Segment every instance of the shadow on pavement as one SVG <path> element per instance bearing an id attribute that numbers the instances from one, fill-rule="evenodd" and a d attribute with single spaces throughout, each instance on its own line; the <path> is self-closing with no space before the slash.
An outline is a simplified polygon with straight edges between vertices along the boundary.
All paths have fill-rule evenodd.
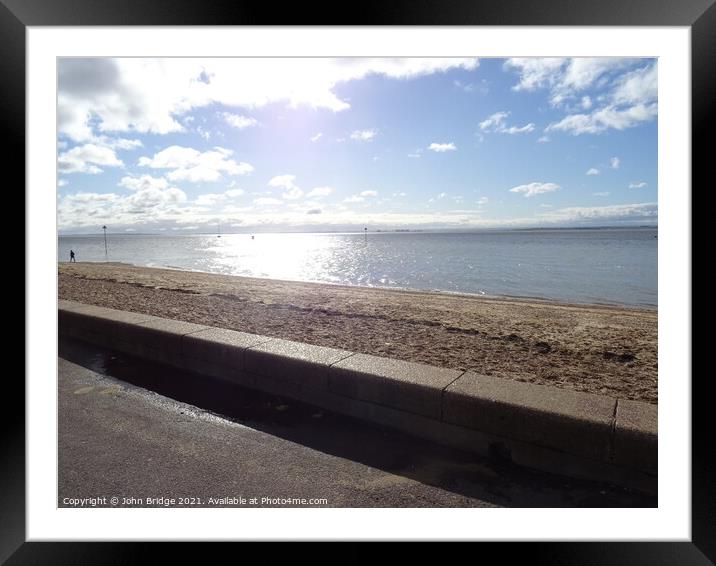
<path id="1" fill-rule="evenodd" d="M 202 376 L 198 382 L 195 374 L 138 359 L 72 340 L 60 339 L 58 352 L 62 358 L 91 370 L 158 393 L 169 398 L 198 407 L 221 417 L 328 454 L 344 458 L 468 497 L 474 497 L 500 506 L 519 507 L 657 507 L 657 498 L 611 485 L 573 479 L 529 470 L 504 462 L 445 447 L 350 417 L 334 413 L 290 399 L 271 395 Z M 197 383 L 212 385 L 197 388 Z"/>

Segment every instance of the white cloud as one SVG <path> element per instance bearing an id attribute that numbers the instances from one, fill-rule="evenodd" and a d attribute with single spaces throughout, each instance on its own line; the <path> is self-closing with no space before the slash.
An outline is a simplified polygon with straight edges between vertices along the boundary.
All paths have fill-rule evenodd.
<path id="1" fill-rule="evenodd" d="M 199 77 L 200 66 L 193 60 L 110 59 L 106 58 L 84 59 L 59 59 L 58 125 L 59 131 L 78 141 L 90 139 L 93 134 L 91 120 L 97 121 L 96 128 L 102 132 L 114 131 L 119 132 L 128 131 L 166 133 L 183 129 L 173 116 L 190 109 L 196 88 L 192 88 L 190 76 Z"/>
<path id="2" fill-rule="evenodd" d="M 406 195 L 406 193 L 404 192 L 399 192 L 391 194 L 393 195 L 391 196 L 395 197 L 405 197 Z"/>
<path id="3" fill-rule="evenodd" d="M 279 188 L 283 190 L 282 197 L 285 199 L 293 200 L 302 197 L 304 192 L 294 182 L 296 178 L 295 175 L 288 175 L 282 175 L 276 176 L 270 179 L 267 185 L 271 187 Z"/>
<path id="4" fill-rule="evenodd" d="M 635 63 L 633 59 L 604 57 L 596 58 L 518 58 L 508 59 L 505 63 L 505 69 L 518 72 L 519 82 L 511 88 L 516 91 L 532 91 L 540 89 L 550 89 L 550 101 L 553 106 L 560 106 L 568 100 L 573 98 L 580 92 L 591 87 L 599 88 L 609 84 L 609 76 Z M 591 106 L 591 98 L 588 102 L 583 96 L 581 101 L 582 107 L 586 109 Z"/>
<path id="5" fill-rule="evenodd" d="M 612 102 L 615 104 L 630 105 L 635 104 L 647 104 L 656 101 L 658 97 L 658 72 L 656 62 L 647 66 L 626 74 L 619 78 L 617 85 L 611 96 Z"/>
<path id="6" fill-rule="evenodd" d="M 320 132 L 315 135 L 309 138 L 311 142 L 316 142 L 324 135 Z"/>
<path id="7" fill-rule="evenodd" d="M 627 72 L 608 83 L 610 90 L 600 98 L 603 102 L 602 106 L 589 113 L 571 114 L 560 121 L 549 125 L 547 130 L 564 130 L 576 135 L 587 133 L 600 133 L 610 128 L 620 130 L 636 126 L 643 122 L 651 121 L 658 115 L 657 63 L 653 62 L 641 68 Z M 619 61 L 614 68 L 606 70 L 621 69 L 632 64 L 634 60 L 625 59 Z M 587 110 L 592 107 L 591 98 L 589 105 L 582 104 L 583 109 Z M 609 66 L 607 61 L 605 68 Z"/>
<path id="8" fill-rule="evenodd" d="M 620 70 L 634 62 L 624 58 L 599 57 L 601 58 L 572 58 L 566 66 L 563 74 L 553 91 L 552 97 L 553 103 L 559 103 L 578 92 L 590 87 L 599 86 L 598 83 L 604 79 L 606 74 Z"/>
<path id="9" fill-rule="evenodd" d="M 487 204 L 489 200 L 488 197 L 484 197 L 484 196 L 480 198 L 479 198 L 477 202 L 477 204 L 481 206 Z"/>
<path id="10" fill-rule="evenodd" d="M 241 189 L 230 189 L 222 193 L 208 193 L 199 195 L 195 200 L 195 204 L 198 206 L 213 206 L 217 204 L 226 202 L 233 198 L 243 195 L 244 191 Z"/>
<path id="11" fill-rule="evenodd" d="M 171 187 L 164 191 L 155 191 L 155 198 L 158 203 L 171 202 L 169 203 L 182 202 L 186 202 L 186 193 L 180 189 L 175 187 Z M 149 196 L 149 191 L 138 191 L 129 197 L 130 201 L 133 199 L 135 200 L 142 199 L 146 200 Z"/>
<path id="12" fill-rule="evenodd" d="M 97 193 L 92 193 L 80 192 L 64 197 L 63 201 L 71 203 L 80 203 L 103 202 L 113 202 L 119 200 L 119 196 L 113 193 L 105 193 L 101 194 Z"/>
<path id="13" fill-rule="evenodd" d="M 593 196 L 609 196 L 610 194 L 610 192 L 597 192 L 593 193 Z"/>
<path id="14" fill-rule="evenodd" d="M 61 173 L 81 173 L 98 174 L 102 172 L 100 166 L 123 167 L 123 162 L 117 158 L 115 152 L 110 148 L 93 144 L 86 144 L 81 146 L 77 146 L 61 154 L 58 158 L 58 171 Z"/>
<path id="15" fill-rule="evenodd" d="M 445 192 L 441 192 L 435 197 L 439 200 L 445 198 L 447 195 L 447 193 Z"/>
<path id="16" fill-rule="evenodd" d="M 162 190 L 168 188 L 169 185 L 167 180 L 163 178 L 156 178 L 149 175 L 143 175 L 139 177 L 125 176 L 119 181 L 118 186 L 130 189 L 135 191 L 149 189 L 157 189 Z"/>
<path id="17" fill-rule="evenodd" d="M 60 187 L 66 186 L 70 183 L 65 179 L 59 179 L 57 183 L 57 186 Z"/>
<path id="18" fill-rule="evenodd" d="M 419 152 L 413 152 L 406 155 L 410 158 L 419 158 L 421 157 L 421 153 Z"/>
<path id="19" fill-rule="evenodd" d="M 282 195 L 282 198 L 292 200 L 297 199 L 303 196 L 303 191 L 298 187 L 294 186 L 284 191 Z"/>
<path id="20" fill-rule="evenodd" d="M 373 129 L 369 129 L 365 130 L 355 130 L 350 134 L 350 138 L 354 140 L 367 142 L 372 140 L 377 134 L 377 130 Z"/>
<path id="21" fill-rule="evenodd" d="M 472 93 L 477 92 L 483 95 L 489 93 L 489 84 L 484 78 L 480 84 L 472 83 L 464 83 L 458 80 L 453 81 L 453 85 L 457 88 L 467 93 Z"/>
<path id="22" fill-rule="evenodd" d="M 294 182 L 296 179 L 296 175 L 277 175 L 271 178 L 267 184 L 270 187 L 277 187 L 281 189 L 289 189 L 296 186 Z"/>
<path id="23" fill-rule="evenodd" d="M 296 211 L 302 213 L 308 213 L 309 210 L 314 209 L 318 209 L 323 210 L 322 203 L 316 202 L 317 201 L 305 200 L 307 201 L 287 203 L 287 208 L 292 211 Z"/>
<path id="24" fill-rule="evenodd" d="M 642 222 L 648 220 L 656 220 L 658 216 L 658 203 L 640 203 L 636 204 L 616 205 L 597 207 L 570 207 L 544 213 L 539 216 L 543 219 L 553 223 L 568 223 L 595 221 L 600 222 L 608 221 L 635 222 Z"/>
<path id="25" fill-rule="evenodd" d="M 583 112 L 572 113 L 547 127 L 546 131 L 566 131 L 575 135 L 600 133 L 608 129 L 623 130 L 654 119 L 658 113 L 657 96 L 657 65 L 655 61 L 635 70 L 634 65 L 644 60 L 624 58 L 575 58 L 569 59 L 549 58 L 545 59 L 525 58 L 521 59 L 509 59 L 505 64 L 505 69 L 519 72 L 519 81 L 512 89 L 518 91 L 548 90 L 552 106 L 569 108 L 571 112 L 580 107 Z M 600 108 L 594 108 L 595 97 L 579 94 L 589 88 L 603 92 L 595 98 L 600 102 Z"/>
<path id="26" fill-rule="evenodd" d="M 484 131 L 492 131 L 499 127 L 509 115 L 510 113 L 505 111 L 501 111 L 493 114 L 479 124 L 480 129 Z"/>
<path id="27" fill-rule="evenodd" d="M 647 186 L 647 183 L 642 181 L 638 182 L 633 182 L 629 184 L 629 188 L 633 188 L 631 189 L 638 188 L 643 188 Z"/>
<path id="28" fill-rule="evenodd" d="M 555 84 L 564 64 L 566 60 L 562 58 L 512 58 L 507 60 L 504 65 L 505 69 L 518 71 L 519 75 L 519 83 L 511 88 L 516 91 L 531 91 L 540 88 L 545 88 Z"/>
<path id="29" fill-rule="evenodd" d="M 260 206 L 282 205 L 283 201 L 275 198 L 265 197 L 259 197 L 261 198 L 254 199 L 253 203 Z"/>
<path id="30" fill-rule="evenodd" d="M 600 170 L 596 168 L 590 168 L 586 173 L 586 175 L 591 176 L 595 176 L 600 174 Z"/>
<path id="31" fill-rule="evenodd" d="M 379 193 L 375 190 L 365 190 L 357 194 L 353 195 L 344 199 L 343 202 L 346 203 L 354 203 L 365 202 L 366 199 L 373 198 L 377 197 Z"/>
<path id="32" fill-rule="evenodd" d="M 114 139 L 109 141 L 110 147 L 113 147 L 124 150 L 128 150 L 143 147 L 143 143 L 137 139 L 131 139 L 120 138 Z"/>
<path id="33" fill-rule="evenodd" d="M 535 123 L 529 123 L 521 127 L 513 126 L 500 130 L 500 133 L 512 134 L 527 133 L 532 132 L 535 128 Z"/>
<path id="34" fill-rule="evenodd" d="M 534 182 L 528 184 L 520 185 L 509 189 L 510 192 L 519 193 L 523 193 L 525 197 L 531 197 L 537 195 L 555 191 L 561 187 L 554 183 L 548 183 Z"/>
<path id="35" fill-rule="evenodd" d="M 200 126 L 196 127 L 196 131 L 202 139 L 206 140 L 207 142 L 211 137 L 211 132 L 207 130 Z"/>
<path id="36" fill-rule="evenodd" d="M 306 195 L 307 198 L 320 198 L 328 196 L 334 192 L 334 188 L 325 186 L 327 187 L 316 187 L 310 190 Z"/>
<path id="37" fill-rule="evenodd" d="M 287 174 L 283 175 L 275 176 L 271 178 L 267 184 L 270 187 L 275 187 L 284 189 L 288 189 L 296 185 L 294 183 L 296 176 Z"/>
<path id="38" fill-rule="evenodd" d="M 231 126 L 238 129 L 245 129 L 257 125 L 258 123 L 256 119 L 237 114 L 235 114 L 228 112 L 222 112 L 221 115 L 225 122 Z"/>
<path id="39" fill-rule="evenodd" d="M 93 226 L 97 228 L 105 224 L 121 227 L 144 224 L 151 222 L 170 220 L 193 210 L 182 206 L 187 200 L 185 193 L 177 188 L 149 182 L 137 186 L 130 194 L 122 196 L 112 193 L 90 193 L 82 192 L 62 197 L 58 203 L 58 224 L 61 228 L 68 226 L 78 227 Z M 124 186 L 133 183 L 125 181 Z"/>
<path id="40" fill-rule="evenodd" d="M 182 203 L 187 200 L 186 194 L 180 189 L 173 187 L 169 187 L 165 189 L 160 189 L 156 187 L 151 187 L 136 191 L 124 199 L 129 208 L 128 211 L 134 213 L 144 213 L 150 210 L 158 212 L 166 205 Z"/>
<path id="41" fill-rule="evenodd" d="M 617 157 L 612 157 L 610 160 L 610 167 L 613 169 L 618 169 L 620 166 L 620 159 Z"/>
<path id="42" fill-rule="evenodd" d="M 550 141 L 550 138 L 547 136 L 542 136 L 538 138 L 537 142 L 540 143 L 546 143 Z"/>
<path id="43" fill-rule="evenodd" d="M 223 173 L 230 175 L 246 175 L 254 170 L 250 164 L 242 162 L 238 163 L 229 157 L 234 153 L 230 150 L 219 147 L 202 153 L 195 149 L 173 145 L 155 154 L 152 158 L 142 157 L 138 160 L 138 165 L 157 169 L 173 169 L 165 175 L 170 181 L 211 182 L 220 180 Z"/>
<path id="44" fill-rule="evenodd" d="M 92 139 L 88 142 L 96 145 L 106 147 L 111 149 L 130 150 L 143 147 L 142 141 L 137 139 L 118 138 L 114 138 L 104 135 L 92 137 Z"/>
<path id="45" fill-rule="evenodd" d="M 95 231 L 105 223 L 117 231 L 136 226 L 144 231 L 215 229 L 216 222 L 244 229 L 258 227 L 266 230 L 289 229 L 311 230 L 322 229 L 342 230 L 361 229 L 366 225 L 384 229 L 399 227 L 428 229 L 435 228 L 522 227 L 558 225 L 607 225 L 655 223 L 657 218 L 657 204 L 651 203 L 595 207 L 577 207 L 558 209 L 539 206 L 540 214 L 520 218 L 484 218 L 482 209 L 436 211 L 432 209 L 422 212 L 387 212 L 363 208 L 359 217 L 350 205 L 338 204 L 325 206 L 314 203 L 286 203 L 279 199 L 268 199 L 260 201 L 258 206 L 237 206 L 225 205 L 218 211 L 189 204 L 164 203 L 152 208 L 129 212 L 127 203 L 116 195 L 83 196 L 73 201 L 62 199 L 58 217 L 61 232 L 74 231 Z M 308 214 L 309 210 L 321 209 L 321 214 Z"/>
<path id="46" fill-rule="evenodd" d="M 491 132 L 511 134 L 526 133 L 533 131 L 535 128 L 535 123 L 529 123 L 520 127 L 514 126 L 508 127 L 505 122 L 510 113 L 507 111 L 501 111 L 493 114 L 479 124 L 480 129 L 484 132 Z"/>
<path id="47" fill-rule="evenodd" d="M 101 194 L 97 193 L 79 192 L 59 199 L 57 208 L 58 226 L 94 226 L 97 230 L 105 223 L 114 222 L 119 216 L 115 213 L 120 209 L 122 200 L 118 195 L 111 193 Z"/>
<path id="48" fill-rule="evenodd" d="M 459 68 L 470 70 L 477 68 L 479 62 L 474 58 L 304 58 L 168 58 L 160 59 L 138 58 L 76 58 L 59 60 L 58 122 L 60 132 L 78 141 L 89 140 L 95 128 L 104 132 L 136 131 L 163 134 L 183 130 L 179 118 L 193 109 L 214 104 L 252 109 L 279 102 L 294 108 L 302 105 L 339 111 L 349 108 L 350 104 L 336 95 L 333 90 L 337 84 L 366 77 L 373 74 L 399 79 L 408 79 Z"/>
<path id="49" fill-rule="evenodd" d="M 431 143 L 428 149 L 435 152 L 441 152 L 454 151 L 458 149 L 455 144 L 451 142 L 447 143 Z"/>
<path id="50" fill-rule="evenodd" d="M 590 114 L 577 114 L 569 115 L 558 122 L 550 124 L 545 131 L 564 131 L 576 135 L 588 133 L 597 134 L 610 129 L 622 130 L 636 126 L 644 122 L 650 121 L 658 115 L 658 106 L 655 102 L 649 105 L 639 104 L 631 107 L 620 109 L 613 106 L 608 106 L 595 111 Z"/>
<path id="51" fill-rule="evenodd" d="M 195 204 L 199 206 L 213 206 L 219 203 L 224 201 L 226 199 L 226 195 L 222 193 L 208 193 L 199 195 L 195 200 Z"/>

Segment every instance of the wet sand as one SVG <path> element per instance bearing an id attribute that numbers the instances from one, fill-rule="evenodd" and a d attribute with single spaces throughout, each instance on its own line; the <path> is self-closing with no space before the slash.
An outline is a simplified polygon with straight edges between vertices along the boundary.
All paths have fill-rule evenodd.
<path id="1" fill-rule="evenodd" d="M 528 299 L 496 298 L 281 281 L 99 263 L 60 263 L 59 268 L 59 297 L 86 303 L 355 351 L 364 353 L 498 376 L 503 378 L 657 403 L 657 311 L 622 307 L 565 304 Z"/>

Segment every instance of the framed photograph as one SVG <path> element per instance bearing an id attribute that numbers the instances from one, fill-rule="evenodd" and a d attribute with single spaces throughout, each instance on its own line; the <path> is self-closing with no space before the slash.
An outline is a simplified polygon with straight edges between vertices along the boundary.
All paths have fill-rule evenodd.
<path id="1" fill-rule="evenodd" d="M 100 563 L 112 541 L 244 540 L 390 541 L 497 541 L 507 555 L 549 562 L 705 563 L 716 560 L 714 501 L 702 386 L 691 378 L 691 178 L 705 168 L 705 133 L 715 92 L 716 10 L 712 2 L 401 2 L 363 5 L 357 19 L 290 8 L 281 17 L 253 4 L 1 0 L 8 155 L 26 188 L 26 385 L 10 384 L 17 396 L 26 398 L 6 430 L 0 558 L 12 564 L 92 555 Z M 131 545 L 110 545 L 121 556 Z"/>

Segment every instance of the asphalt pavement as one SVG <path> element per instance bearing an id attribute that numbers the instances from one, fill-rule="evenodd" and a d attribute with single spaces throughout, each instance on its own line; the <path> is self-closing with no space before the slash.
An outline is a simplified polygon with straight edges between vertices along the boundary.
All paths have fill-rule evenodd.
<path id="1" fill-rule="evenodd" d="M 73 341 L 61 339 L 58 378 L 59 438 L 58 507 L 74 507 L 587 507 L 656 507 L 657 498 L 596 482 L 577 480 L 523 469 L 506 462 L 480 457 L 287 399 L 220 382 L 211 383 L 190 373 L 149 363 Z"/>

